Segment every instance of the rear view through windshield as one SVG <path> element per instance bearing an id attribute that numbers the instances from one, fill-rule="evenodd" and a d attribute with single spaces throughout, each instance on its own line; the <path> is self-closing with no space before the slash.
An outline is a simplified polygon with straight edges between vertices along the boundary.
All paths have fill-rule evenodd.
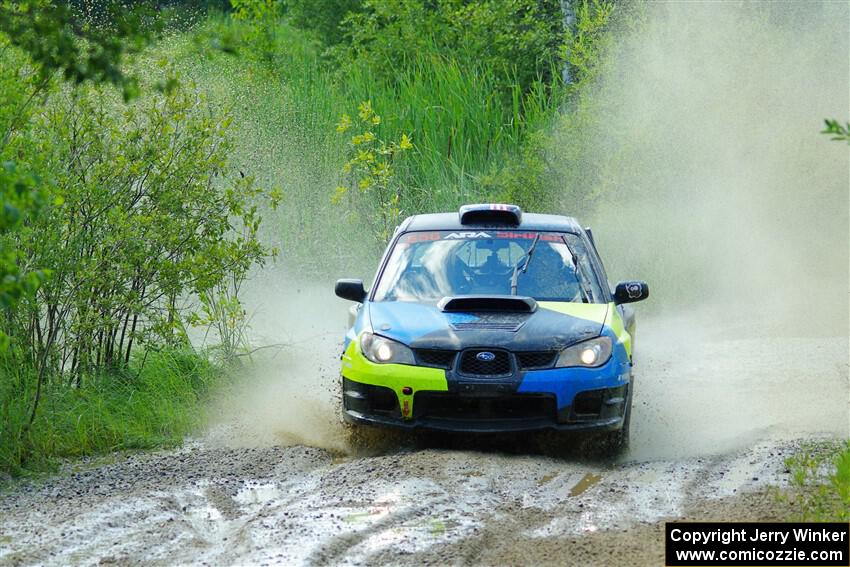
<path id="1" fill-rule="evenodd" d="M 541 232 L 499 231 L 458 232 L 448 231 L 406 233 L 399 239 L 376 286 L 374 301 L 399 301 L 436 302 L 444 297 L 462 295 L 510 295 L 515 268 L 527 265 L 527 269 L 516 276 L 516 295 L 533 297 L 538 300 L 595 303 L 605 302 L 585 244 L 577 235 Z M 533 244 L 535 249 L 529 258 L 527 253 Z"/>

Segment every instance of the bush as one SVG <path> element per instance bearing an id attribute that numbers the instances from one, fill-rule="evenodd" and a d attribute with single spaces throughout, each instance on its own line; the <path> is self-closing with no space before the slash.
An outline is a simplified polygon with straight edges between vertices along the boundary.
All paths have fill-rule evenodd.
<path id="1" fill-rule="evenodd" d="M 34 298 L 24 300 L 4 326 L 17 340 L 18 359 L 31 361 L 40 370 L 78 375 L 95 369 L 119 366 L 128 363 L 134 345 L 171 346 L 186 344 L 184 327 L 193 310 L 187 297 L 208 292 L 227 278 L 240 279 L 255 262 L 262 262 L 268 252 L 256 238 L 260 222 L 257 200 L 262 194 L 250 177 L 232 176 L 226 162 L 231 143 L 225 133 L 231 119 L 225 113 L 215 117 L 192 88 L 178 87 L 168 94 L 152 95 L 136 103 L 124 106 L 98 89 L 54 92 L 33 129 L 38 151 L 47 162 L 64 166 L 50 170 L 54 180 L 49 192 L 54 203 L 17 236 L 16 245 L 28 251 L 24 266 L 49 266 L 51 275 Z"/>
<path id="2" fill-rule="evenodd" d="M 796 510 L 801 521 L 824 521 L 843 522 L 850 521 L 850 442 L 840 446 L 808 448 L 785 461 L 791 475 L 791 489 L 782 496 L 782 500 L 791 504 Z"/>
<path id="3" fill-rule="evenodd" d="M 359 12 L 362 8 L 362 0 L 284 0 L 286 12 L 292 24 L 299 28 L 312 31 L 320 42 L 326 46 L 334 46 L 345 40 L 345 35 L 343 23 L 346 17 L 352 13 Z"/>
<path id="4" fill-rule="evenodd" d="M 248 270 L 272 252 L 258 241 L 261 204 L 278 198 L 257 188 L 252 177 L 241 175 L 228 164 L 232 143 L 227 132 L 231 119 L 225 110 L 210 106 L 200 92 L 160 65 L 167 78 L 145 96 L 128 103 L 98 75 L 61 83 L 54 74 L 63 67 L 34 58 L 24 50 L 5 44 L 0 52 L 0 84 L 3 101 L 0 117 L 4 135 L 0 143 L 0 195 L 4 200 L 0 223 L 0 308 L 0 342 L 9 337 L 10 348 L 0 348 L 0 406 L 4 419 L 0 467 L 13 469 L 55 456 L 135 444 L 132 426 L 156 428 L 157 434 L 144 429 L 138 436 L 147 445 L 185 431 L 186 414 L 202 387 L 195 372 L 176 367 L 147 381 L 147 362 L 189 347 L 185 327 L 193 320 L 199 296 L 209 302 L 238 288 Z M 76 433 L 59 427 L 68 411 L 76 413 Z M 149 382 L 161 390 L 162 400 L 144 402 Z M 128 423 L 129 430 L 110 421 L 115 413 Z M 197 367 L 197 354 L 187 358 Z M 0 25 L 6 15 L 0 8 Z"/>

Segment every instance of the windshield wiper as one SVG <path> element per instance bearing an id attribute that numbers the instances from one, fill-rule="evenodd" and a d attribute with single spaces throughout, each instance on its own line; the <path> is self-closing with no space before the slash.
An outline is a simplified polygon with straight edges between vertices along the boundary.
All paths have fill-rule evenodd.
<path id="1" fill-rule="evenodd" d="M 589 296 L 590 294 L 584 277 L 582 277 L 582 271 L 579 265 L 577 257 L 573 256 L 574 271 L 579 287 L 583 303 L 590 303 Z"/>
<path id="2" fill-rule="evenodd" d="M 583 274 L 578 257 L 570 247 L 565 237 L 564 242 L 570 254 L 574 270 L 574 274 L 576 278 L 583 303 L 590 303 L 590 296 L 592 292 L 587 281 L 583 276 Z"/>
<path id="3" fill-rule="evenodd" d="M 518 277 L 520 272 L 524 273 L 526 272 L 536 246 L 540 238 L 540 233 L 537 233 L 531 245 L 523 258 L 518 261 L 514 268 L 510 281 L 511 287 L 511 295 L 517 295 Z M 522 266 L 520 269 L 520 264 L 522 261 Z"/>

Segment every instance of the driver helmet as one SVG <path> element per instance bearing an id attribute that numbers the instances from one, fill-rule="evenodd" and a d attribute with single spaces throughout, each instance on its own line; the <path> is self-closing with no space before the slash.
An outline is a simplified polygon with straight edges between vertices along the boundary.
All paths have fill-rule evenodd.
<path id="1" fill-rule="evenodd" d="M 498 272 L 502 272 L 510 267 L 500 257 L 499 252 L 503 250 L 507 250 L 509 246 L 509 242 L 501 239 L 488 239 L 479 243 L 478 250 L 488 250 L 489 253 L 480 266 L 483 272 L 487 273 Z M 509 256 L 505 254 L 506 259 Z"/>

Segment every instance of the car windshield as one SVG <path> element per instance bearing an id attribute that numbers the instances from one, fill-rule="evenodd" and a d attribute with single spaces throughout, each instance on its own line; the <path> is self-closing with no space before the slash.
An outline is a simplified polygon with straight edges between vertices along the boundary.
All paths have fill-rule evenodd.
<path id="1" fill-rule="evenodd" d="M 532 297 L 538 300 L 597 303 L 605 302 L 585 244 L 577 235 L 545 232 L 503 231 L 433 231 L 429 232 L 413 232 L 402 235 L 396 244 L 375 289 L 374 301 L 436 302 L 446 296 L 510 294 L 514 269 L 520 267 L 516 295 Z M 536 244 L 530 258 L 527 253 L 536 240 Z"/>

